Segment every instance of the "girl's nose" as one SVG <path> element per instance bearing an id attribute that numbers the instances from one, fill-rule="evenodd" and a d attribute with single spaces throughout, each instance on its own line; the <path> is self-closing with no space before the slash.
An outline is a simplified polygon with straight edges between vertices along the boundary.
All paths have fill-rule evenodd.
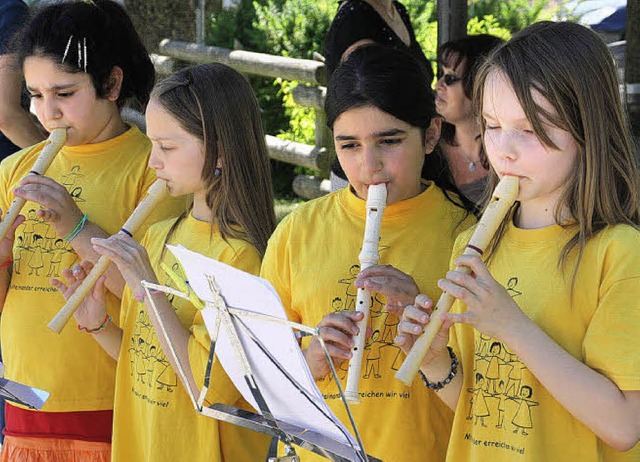
<path id="1" fill-rule="evenodd" d="M 56 120 L 58 119 L 63 115 L 58 104 L 53 98 L 47 98 L 42 103 L 43 118 L 45 121 Z"/>
<path id="2" fill-rule="evenodd" d="M 155 147 L 152 147 L 148 163 L 149 167 L 154 169 L 155 170 L 161 169 L 162 167 L 162 163 L 157 152 L 159 148 Z"/>
<path id="3" fill-rule="evenodd" d="M 363 166 L 367 173 L 374 173 L 380 171 L 383 167 L 383 161 L 378 149 L 374 146 L 363 146 Z"/>

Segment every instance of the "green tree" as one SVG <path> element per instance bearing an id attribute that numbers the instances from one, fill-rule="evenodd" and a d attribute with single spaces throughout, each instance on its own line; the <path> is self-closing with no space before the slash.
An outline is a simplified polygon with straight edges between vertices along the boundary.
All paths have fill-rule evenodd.
<path id="1" fill-rule="evenodd" d="M 469 7 L 469 15 L 470 19 L 491 16 L 497 20 L 501 27 L 508 29 L 512 33 L 518 32 L 529 25 L 542 19 L 549 19 L 554 11 L 548 8 L 549 0 L 512 0 L 508 1 L 496 0 L 471 0 Z"/>
<path id="2" fill-rule="evenodd" d="M 330 0 L 269 0 L 263 4 L 256 2 L 254 4 L 256 15 L 253 26 L 256 30 L 260 30 L 266 39 L 265 45 L 275 54 L 294 58 L 311 59 L 314 52 L 322 53 L 324 40 L 337 7 L 337 2 Z"/>

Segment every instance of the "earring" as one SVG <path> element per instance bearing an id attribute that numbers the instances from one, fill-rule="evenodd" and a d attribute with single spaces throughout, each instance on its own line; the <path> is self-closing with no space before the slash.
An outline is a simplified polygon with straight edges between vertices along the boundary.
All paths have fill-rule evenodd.
<path id="1" fill-rule="evenodd" d="M 214 171 L 214 175 L 216 176 L 220 176 L 221 174 L 221 169 L 217 167 L 216 167 Z"/>

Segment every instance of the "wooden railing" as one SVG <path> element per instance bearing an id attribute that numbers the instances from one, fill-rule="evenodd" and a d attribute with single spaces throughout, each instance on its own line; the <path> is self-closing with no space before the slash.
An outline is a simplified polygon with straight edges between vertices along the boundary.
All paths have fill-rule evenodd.
<path id="1" fill-rule="evenodd" d="M 299 175 L 294 179 L 292 187 L 296 194 L 307 199 L 318 197 L 329 192 L 329 183 L 326 179 L 329 174 L 330 164 L 335 154 L 331 134 L 327 127 L 324 109 L 324 100 L 326 93 L 326 72 L 324 64 L 318 61 L 290 58 L 240 50 L 233 50 L 217 47 L 164 39 L 159 46 L 160 55 L 152 56 L 157 72 L 162 75 L 168 75 L 178 69 L 180 60 L 190 63 L 206 63 L 215 62 L 225 64 L 243 73 L 301 82 L 293 91 L 294 101 L 301 106 L 314 108 L 316 116 L 315 125 L 315 146 L 280 139 L 270 135 L 266 136 L 267 147 L 271 158 L 280 161 L 313 169 L 319 172 L 318 176 Z"/>

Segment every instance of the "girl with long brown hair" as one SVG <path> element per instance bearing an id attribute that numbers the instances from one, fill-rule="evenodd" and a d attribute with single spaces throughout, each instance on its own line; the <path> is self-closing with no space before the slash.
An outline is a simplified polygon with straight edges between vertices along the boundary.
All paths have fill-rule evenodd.
<path id="1" fill-rule="evenodd" d="M 118 266 L 127 284 L 122 301 L 120 328 L 109 322 L 104 330 L 99 328 L 105 316 L 101 281 L 76 313 L 76 318 L 117 361 L 114 421 L 113 460 L 195 461 L 254 460 L 266 457 L 266 446 L 261 445 L 263 437 L 197 414 L 187 392 L 172 369 L 173 364 L 163 337 L 155 336 L 160 324 L 152 309 L 147 310 L 142 280 L 173 286 L 171 278 L 162 267 L 181 271 L 174 257 L 165 248 L 165 244 L 178 244 L 248 272 L 258 274 L 268 238 L 275 225 L 268 155 L 257 102 L 250 85 L 242 75 L 222 64 L 208 64 L 185 69 L 169 77 L 154 88 L 146 114 L 147 130 L 153 146 L 149 164 L 166 183 L 171 196 L 194 195 L 190 211 L 176 219 L 160 222 L 151 228 L 139 244 L 125 234 L 93 240 L 95 250 L 110 259 Z M 190 302 L 156 293 L 151 296 L 180 358 L 187 367 L 190 390 L 197 390 L 203 384 L 210 343 L 201 315 Z M 242 406 L 241 396 L 217 361 L 212 372 L 210 401 Z M 57 280 L 54 285 L 68 297 L 91 266 L 84 265 L 64 274 L 70 287 Z"/>
<path id="2" fill-rule="evenodd" d="M 600 37 L 578 24 L 542 22 L 529 26 L 491 54 L 476 78 L 475 99 L 481 116 L 485 148 L 491 166 L 490 187 L 505 175 L 518 177 L 520 186 L 518 199 L 484 258 L 461 256 L 453 263 L 470 268 L 472 275 L 450 270 L 438 286 L 458 299 L 420 368 L 429 383 L 450 379 L 437 395 L 456 412 L 447 460 L 538 461 L 543 460 L 638 461 L 640 433 L 640 293 L 640 218 L 637 162 L 631 140 L 628 123 L 621 104 L 614 61 Z M 432 302 L 421 295 L 405 310 L 396 341 L 406 349 L 427 321 Z M 459 237 L 453 255 L 459 256 L 470 237 L 470 231 Z"/>

